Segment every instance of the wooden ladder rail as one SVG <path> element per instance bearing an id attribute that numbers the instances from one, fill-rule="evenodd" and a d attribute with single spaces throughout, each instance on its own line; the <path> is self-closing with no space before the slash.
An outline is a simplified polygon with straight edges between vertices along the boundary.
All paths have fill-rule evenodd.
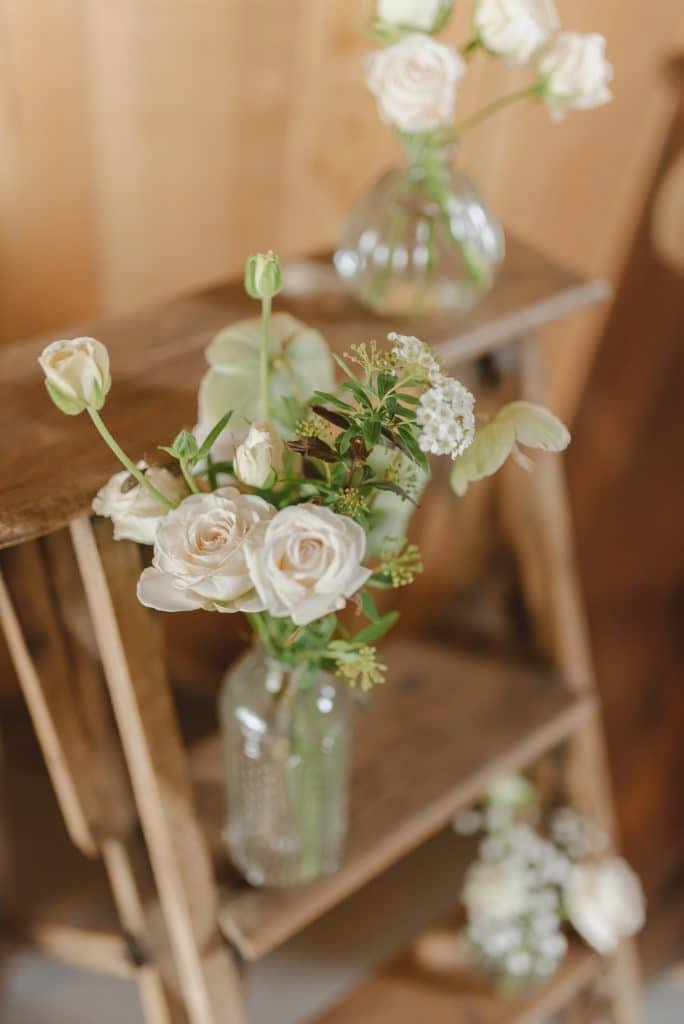
<path id="1" fill-rule="evenodd" d="M 192 1024 L 239 1024 L 244 1020 L 241 982 L 231 954 L 219 933 L 217 893 L 207 844 L 195 811 L 187 757 L 183 746 L 164 661 L 162 625 L 159 617 L 137 601 L 136 584 L 142 568 L 140 552 L 136 544 L 113 540 L 110 522 L 83 517 L 74 521 L 70 527 L 127 764 L 187 1012 Z"/>
<path id="2" fill-rule="evenodd" d="M 77 612 L 77 571 L 67 532 L 61 531 L 48 537 L 2 552 L 0 578 L 0 622 L 68 833 L 77 848 L 87 857 L 102 857 L 122 931 L 122 943 L 127 945 L 145 1016 L 149 1024 L 179 1024 L 186 1019 L 176 999 L 164 983 L 158 966 L 150 956 L 150 927 L 141 892 L 133 839 L 136 817 L 123 762 L 119 756 L 118 741 L 109 721 L 106 699 L 96 663 L 63 615 L 67 608 Z M 91 958 L 94 969 L 112 969 L 98 960 L 98 953 L 84 937 L 83 962 Z"/>
<path id="3" fill-rule="evenodd" d="M 570 689 L 581 694 L 597 694 L 588 630 L 575 563 L 571 518 L 562 460 L 556 455 L 547 454 L 537 457 L 531 475 L 512 463 L 506 466 L 502 479 L 501 510 L 503 526 L 510 538 L 519 568 L 522 588 L 539 647 L 549 655 L 561 671 Z M 618 832 L 599 702 L 592 715 L 580 723 L 570 745 L 569 792 L 606 831 L 614 849 L 618 849 Z M 622 943 L 614 958 L 611 974 L 611 998 L 616 1024 L 637 1024 L 641 1019 L 641 993 L 640 974 L 635 942 L 630 940 Z M 535 335 L 520 341 L 521 372 L 520 398 L 543 404 L 547 399 L 540 341 Z"/>

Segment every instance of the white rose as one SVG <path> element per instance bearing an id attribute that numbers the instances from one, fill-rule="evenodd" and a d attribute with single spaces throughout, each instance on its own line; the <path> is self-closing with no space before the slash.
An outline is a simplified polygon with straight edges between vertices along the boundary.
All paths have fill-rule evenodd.
<path id="1" fill-rule="evenodd" d="M 595 864 L 578 865 L 573 868 L 565 887 L 564 900 L 569 919 L 578 933 L 600 954 L 609 955 L 615 952 L 621 939 L 636 934 L 645 922 L 645 900 L 639 879 L 626 862 L 620 858 L 612 858 Z"/>
<path id="2" fill-rule="evenodd" d="M 88 407 L 98 410 L 102 407 L 111 384 L 108 351 L 102 343 L 92 338 L 85 337 L 69 340 L 54 341 L 44 349 L 38 361 L 45 374 L 47 390 L 55 403 L 63 412 L 72 415 L 78 414 Z"/>
<path id="3" fill-rule="evenodd" d="M 114 475 L 99 491 L 92 502 L 93 511 L 97 514 L 111 519 L 114 527 L 114 539 L 119 540 L 127 539 L 143 544 L 153 545 L 158 526 L 170 510 L 137 481 L 126 469 Z M 148 468 L 142 460 L 138 465 L 152 485 L 170 500 L 177 504 L 188 492 L 182 482 L 165 468 L 157 467 Z"/>
<path id="4" fill-rule="evenodd" d="M 422 133 L 435 130 L 450 123 L 454 113 L 458 83 L 467 70 L 465 62 L 453 48 L 422 34 L 410 34 L 395 44 L 370 54 L 366 61 L 367 85 L 376 97 L 381 116 L 400 130 L 409 133 Z"/>
<path id="5" fill-rule="evenodd" d="M 237 478 L 245 485 L 258 488 L 264 486 L 272 470 L 279 470 L 282 465 L 283 443 L 269 423 L 252 424 L 245 439 L 235 450 L 234 467 Z"/>
<path id="6" fill-rule="evenodd" d="M 562 119 L 566 112 L 573 109 L 591 109 L 611 101 L 612 94 L 608 86 L 613 76 L 612 66 L 605 58 L 606 41 L 602 35 L 564 32 L 558 35 L 541 54 L 538 64 L 538 70 L 544 94 L 554 119 Z"/>
<path id="7" fill-rule="evenodd" d="M 346 600 L 363 586 L 371 574 L 371 570 L 360 566 L 365 553 L 366 539 L 363 529 L 352 519 L 311 503 L 282 509 L 268 522 L 256 528 L 247 540 L 247 562 L 256 588 L 267 611 L 275 617 L 290 616 L 297 625 L 305 625 L 345 606 Z"/>
<path id="8" fill-rule="evenodd" d="M 428 32 L 434 31 L 438 26 L 442 24 L 453 5 L 452 0 L 378 0 L 377 9 L 378 18 L 386 24 L 402 28 L 408 28 Z"/>
<path id="9" fill-rule="evenodd" d="M 470 920 L 510 920 L 528 909 L 529 894 L 525 873 L 518 865 L 511 862 L 491 862 L 477 861 L 467 870 L 462 897 L 463 902 L 467 909 Z"/>
<path id="10" fill-rule="evenodd" d="M 245 557 L 245 543 L 255 526 L 269 519 L 275 512 L 274 508 L 259 497 L 241 494 L 236 488 L 226 487 L 210 493 L 192 495 L 167 515 L 160 525 L 156 534 L 152 567 L 143 571 L 138 584 L 138 597 L 143 604 L 165 612 L 186 611 L 202 608 L 224 612 L 263 610 L 264 606 L 255 591 Z"/>
<path id="11" fill-rule="evenodd" d="M 560 27 L 560 20 L 553 0 L 480 0 L 476 8 L 474 19 L 475 32 L 487 50 L 508 60 L 512 65 L 526 64 Z"/>

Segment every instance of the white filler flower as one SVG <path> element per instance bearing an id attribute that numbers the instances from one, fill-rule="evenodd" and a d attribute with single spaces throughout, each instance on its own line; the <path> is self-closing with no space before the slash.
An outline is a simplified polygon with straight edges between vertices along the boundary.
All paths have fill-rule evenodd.
<path id="1" fill-rule="evenodd" d="M 350 597 L 363 586 L 371 574 L 371 570 L 360 565 L 365 555 L 366 538 L 362 527 L 350 518 L 312 504 L 283 508 L 269 521 L 258 526 L 248 538 L 246 549 L 247 562 L 255 586 L 266 610 L 275 617 L 290 616 L 297 625 L 304 625 L 343 608 Z"/>
<path id="2" fill-rule="evenodd" d="M 475 435 L 474 396 L 463 384 L 452 378 L 444 378 L 441 382 L 424 393 L 421 397 L 416 417 L 417 422 L 422 429 L 419 439 L 420 448 L 424 452 L 439 455 L 450 455 L 453 460 L 461 455 L 471 444 Z"/>
<path id="3" fill-rule="evenodd" d="M 645 901 L 639 878 L 622 858 L 612 858 L 595 864 L 576 865 L 572 870 L 565 888 L 564 900 L 569 919 L 576 930 L 601 955 L 609 955 L 615 952 L 621 939 L 637 934 L 645 922 Z"/>
<path id="4" fill-rule="evenodd" d="M 395 44 L 370 54 L 366 61 L 367 85 L 376 97 L 381 118 L 407 133 L 423 133 L 433 131 L 450 123 L 454 115 L 458 83 L 467 71 L 465 61 L 452 47 L 438 42 L 428 35 L 410 34 Z"/>
<path id="5" fill-rule="evenodd" d="M 447 13 L 452 7 L 452 0 L 378 0 L 377 9 L 378 18 L 386 24 L 402 28 L 408 28 L 420 31 L 431 32 L 443 23 Z"/>
<path id="6" fill-rule="evenodd" d="M 613 98 L 609 85 L 613 75 L 612 65 L 605 58 L 606 38 L 597 34 L 583 34 L 575 32 L 562 32 L 542 51 L 538 64 L 538 71 L 545 97 L 553 118 L 562 119 L 568 110 L 596 108 L 607 103 Z"/>
<path id="7" fill-rule="evenodd" d="M 114 475 L 99 491 L 92 502 L 93 511 L 97 514 L 112 519 L 115 540 L 127 539 L 142 544 L 153 545 L 159 524 L 169 512 L 168 508 L 134 478 L 126 469 Z M 159 467 L 147 467 L 144 461 L 139 461 L 138 467 L 153 486 L 173 503 L 178 503 L 187 493 L 184 483 L 167 469 Z"/>
<path id="8" fill-rule="evenodd" d="M 491 862 L 477 861 L 468 870 L 465 880 L 462 897 L 471 921 L 484 920 L 506 921 L 516 917 L 528 909 L 529 893 L 525 871 L 521 866 L 512 861 Z"/>
<path id="9" fill-rule="evenodd" d="M 245 557 L 245 543 L 255 526 L 269 519 L 276 511 L 271 505 L 257 496 L 241 494 L 236 488 L 226 487 L 210 493 L 192 495 L 167 515 L 160 525 L 156 535 L 152 568 L 144 569 L 138 584 L 138 597 L 144 605 L 166 612 L 187 611 L 201 608 L 223 612 L 260 611 L 264 607 L 255 590 Z"/>
<path id="10" fill-rule="evenodd" d="M 438 362 L 427 345 L 414 336 L 401 335 L 393 332 L 388 335 L 388 341 L 392 342 L 392 348 L 391 353 L 397 369 L 417 378 L 422 378 L 436 385 L 443 379 L 442 371 Z"/>
<path id="11" fill-rule="evenodd" d="M 477 36 L 487 50 L 514 65 L 526 64 L 560 27 L 560 21 L 553 0 L 479 0 L 474 14 L 474 27 Z"/>
<path id="12" fill-rule="evenodd" d="M 98 410 L 102 407 L 111 384 L 108 351 L 102 343 L 91 337 L 82 337 L 74 339 L 54 341 L 44 349 L 38 361 L 45 374 L 47 391 L 60 410 L 70 415 L 76 415 L 88 407 Z"/>

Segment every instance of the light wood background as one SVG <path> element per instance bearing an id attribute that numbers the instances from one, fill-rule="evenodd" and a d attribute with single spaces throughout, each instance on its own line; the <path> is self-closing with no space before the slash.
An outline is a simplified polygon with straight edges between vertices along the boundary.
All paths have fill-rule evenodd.
<path id="1" fill-rule="evenodd" d="M 45 0 L 0 0 L 0 339 L 15 337 L 97 313 L 123 310 L 237 272 L 248 250 L 273 246 L 285 255 L 334 242 L 346 208 L 396 153 L 390 131 L 379 124 L 372 100 L 363 87 L 360 57 L 372 45 L 360 33 L 361 0 Z M 684 40 L 682 0 L 558 0 L 566 26 L 606 33 L 616 70 L 616 102 L 601 111 L 574 115 L 561 125 L 551 124 L 543 109 L 507 112 L 477 131 L 464 146 L 462 160 L 507 224 L 555 255 L 587 271 L 617 277 L 673 102 L 660 73 L 662 58 Z M 562 409 L 573 405 L 597 334 L 598 318 L 593 314 L 556 330 L 552 359 L 556 398 Z M 525 74 L 478 55 L 462 93 L 463 113 L 519 81 Z M 460 0 L 452 38 L 465 36 L 471 3 Z"/>

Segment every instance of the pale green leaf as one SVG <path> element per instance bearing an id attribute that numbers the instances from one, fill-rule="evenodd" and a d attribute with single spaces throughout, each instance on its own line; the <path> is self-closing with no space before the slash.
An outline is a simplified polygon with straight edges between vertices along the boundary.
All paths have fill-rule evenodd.
<path id="1" fill-rule="evenodd" d="M 246 430 L 251 422 L 259 419 L 259 365 L 262 331 L 260 317 L 239 322 L 219 332 L 207 348 L 206 356 L 210 366 L 200 385 L 199 406 L 201 418 L 211 422 L 217 421 L 231 408 L 234 412 L 230 429 L 237 431 Z M 288 419 L 286 407 L 287 400 L 292 399 L 301 404 L 305 403 L 316 390 L 331 390 L 334 386 L 334 369 L 328 346 L 323 336 L 286 313 L 275 313 L 270 324 L 271 360 L 270 384 L 273 419 L 279 427 L 284 428 Z"/>
<path id="2" fill-rule="evenodd" d="M 565 450 L 570 442 L 570 433 L 560 419 L 559 419 L 545 407 L 524 401 L 515 401 L 506 406 L 497 414 L 496 421 L 508 421 L 513 425 L 516 439 L 520 445 L 545 451 L 558 452 Z"/>
<path id="3" fill-rule="evenodd" d="M 497 472 L 509 457 L 515 443 L 515 430 L 511 421 L 497 417 L 477 431 L 474 441 L 465 452 L 454 461 L 451 477 L 451 486 L 457 495 L 464 496 L 470 484 L 490 476 Z"/>

